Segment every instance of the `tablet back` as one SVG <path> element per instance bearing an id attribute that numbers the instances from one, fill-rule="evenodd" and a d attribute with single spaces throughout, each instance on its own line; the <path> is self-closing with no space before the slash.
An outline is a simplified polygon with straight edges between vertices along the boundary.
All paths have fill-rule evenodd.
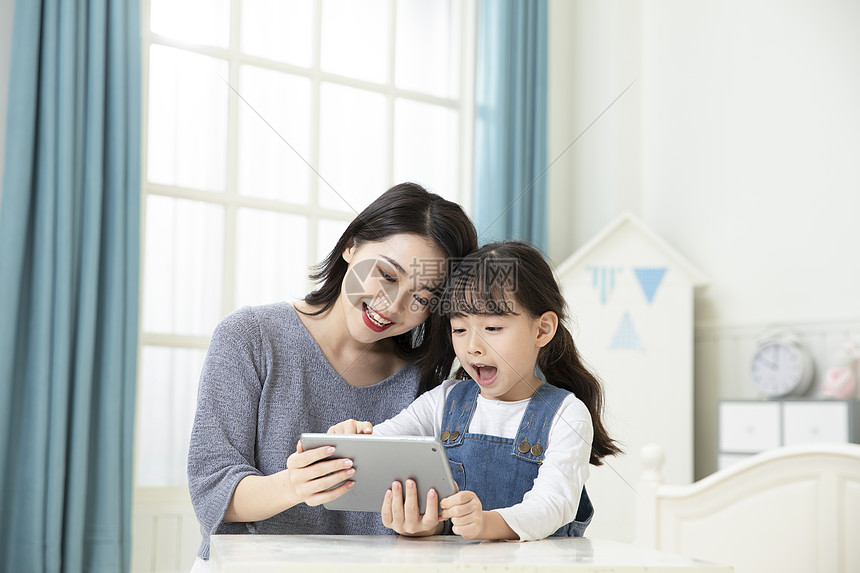
<path id="1" fill-rule="evenodd" d="M 417 483 L 420 514 L 425 512 L 427 491 L 431 488 L 435 489 L 440 499 L 456 494 L 456 488 L 444 448 L 438 439 L 431 437 L 381 437 L 369 435 L 317 434 L 306 433 L 301 436 L 302 447 L 306 450 L 324 446 L 335 446 L 335 451 L 330 458 L 351 458 L 356 471 L 352 478 L 356 485 L 340 497 L 324 504 L 327 509 L 380 512 L 386 491 L 394 481 L 399 481 L 405 486 L 406 479 L 412 479 Z"/>

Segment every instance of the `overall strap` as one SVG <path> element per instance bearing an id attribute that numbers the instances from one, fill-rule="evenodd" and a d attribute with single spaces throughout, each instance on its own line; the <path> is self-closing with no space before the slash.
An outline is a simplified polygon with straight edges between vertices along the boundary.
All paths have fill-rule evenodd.
<path id="1" fill-rule="evenodd" d="M 548 435 L 555 415 L 563 401 L 570 393 L 567 391 L 544 382 L 532 397 L 521 421 L 519 429 L 513 445 L 512 455 L 531 462 L 538 463 L 542 462 L 548 443 Z"/>
<path id="2" fill-rule="evenodd" d="M 456 446 L 461 444 L 475 410 L 480 387 L 472 380 L 463 380 L 454 386 L 447 397 L 443 414 L 440 439 L 445 447 Z"/>

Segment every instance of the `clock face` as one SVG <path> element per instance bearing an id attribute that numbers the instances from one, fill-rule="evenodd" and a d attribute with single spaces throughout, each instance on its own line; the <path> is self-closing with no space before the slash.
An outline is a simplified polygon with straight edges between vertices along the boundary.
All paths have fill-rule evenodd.
<path id="1" fill-rule="evenodd" d="M 757 388 L 766 395 L 772 397 L 783 396 L 797 390 L 805 383 L 806 369 L 803 357 L 799 349 L 794 345 L 778 341 L 773 341 L 764 344 L 758 348 L 752 359 L 751 370 L 753 380 Z"/>

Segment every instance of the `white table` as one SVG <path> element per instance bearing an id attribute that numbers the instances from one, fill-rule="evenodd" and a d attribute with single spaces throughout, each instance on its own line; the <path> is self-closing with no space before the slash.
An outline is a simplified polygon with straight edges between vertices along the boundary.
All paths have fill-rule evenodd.
<path id="1" fill-rule="evenodd" d="M 615 541 L 583 538 L 552 538 L 530 542 L 489 542 L 467 541 L 458 536 L 441 536 L 418 538 L 391 536 L 263 535 L 216 535 L 211 537 L 211 566 L 214 573 L 285 573 L 289 572 L 420 573 L 460 570 L 495 572 L 608 572 L 627 573 L 637 572 L 662 573 L 731 573 L 734 569 Z"/>

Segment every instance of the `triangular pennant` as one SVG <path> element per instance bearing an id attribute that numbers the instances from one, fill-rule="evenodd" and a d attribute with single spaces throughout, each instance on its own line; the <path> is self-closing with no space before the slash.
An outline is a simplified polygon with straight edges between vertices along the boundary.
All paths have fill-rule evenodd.
<path id="1" fill-rule="evenodd" d="M 620 322 L 617 328 L 610 345 L 610 349 L 617 350 L 641 350 L 642 346 L 638 335 L 635 329 L 628 313 L 625 313 Z"/>
<path id="2" fill-rule="evenodd" d="M 621 268 L 608 266 L 594 266 L 586 268 L 592 272 L 592 285 L 598 292 L 601 305 L 605 305 L 616 285 L 616 274 L 622 270 Z"/>
<path id="3" fill-rule="evenodd" d="M 651 304 L 668 268 L 662 268 L 634 268 L 635 274 L 639 282 L 640 286 L 650 305 Z"/>

